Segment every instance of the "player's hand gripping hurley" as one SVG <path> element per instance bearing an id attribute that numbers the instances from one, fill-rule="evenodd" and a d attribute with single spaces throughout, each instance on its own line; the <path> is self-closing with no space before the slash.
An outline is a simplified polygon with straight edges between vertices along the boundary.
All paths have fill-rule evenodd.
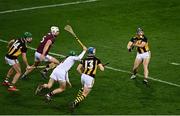
<path id="1" fill-rule="evenodd" d="M 64 28 L 64 29 L 73 35 L 78 42 L 82 47 L 86 47 L 84 45 L 79 39 L 74 32 L 71 26 L 70 25 L 66 25 Z"/>

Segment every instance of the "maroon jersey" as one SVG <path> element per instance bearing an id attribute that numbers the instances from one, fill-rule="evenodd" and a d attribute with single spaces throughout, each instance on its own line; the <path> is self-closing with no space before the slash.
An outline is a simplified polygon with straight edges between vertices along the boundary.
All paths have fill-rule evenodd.
<path id="1" fill-rule="evenodd" d="M 54 43 L 56 36 L 51 33 L 49 33 L 43 37 L 42 40 L 37 49 L 37 52 L 42 54 L 43 52 L 43 50 L 48 40 L 51 40 L 52 43 L 49 47 L 45 54 L 46 55 L 47 55 L 50 49 L 52 44 Z"/>

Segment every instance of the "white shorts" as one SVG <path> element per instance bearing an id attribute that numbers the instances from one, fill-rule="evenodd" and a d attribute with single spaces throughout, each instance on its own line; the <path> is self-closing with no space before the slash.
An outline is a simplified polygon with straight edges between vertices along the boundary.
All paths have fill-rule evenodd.
<path id="1" fill-rule="evenodd" d="M 6 57 L 5 58 L 6 63 L 10 65 L 11 66 L 15 64 L 19 63 L 18 59 L 10 59 Z"/>
<path id="2" fill-rule="evenodd" d="M 60 81 L 67 82 L 65 81 L 69 82 L 68 73 L 69 72 L 67 72 L 62 69 L 62 70 L 58 68 L 55 68 L 52 73 L 51 72 L 50 78 L 56 81 Z"/>
<path id="3" fill-rule="evenodd" d="M 150 51 L 140 54 L 138 52 L 136 58 L 139 59 L 143 60 L 147 58 L 150 58 L 151 54 L 150 55 Z"/>
<path id="4" fill-rule="evenodd" d="M 35 61 L 40 61 L 40 59 L 41 53 L 35 52 Z M 44 61 L 47 62 L 51 60 L 52 58 L 52 56 L 48 55 L 46 55 Z"/>
<path id="5" fill-rule="evenodd" d="M 94 84 L 95 79 L 92 77 L 88 75 L 84 74 L 82 74 L 81 77 L 81 82 L 84 87 L 92 88 Z"/>

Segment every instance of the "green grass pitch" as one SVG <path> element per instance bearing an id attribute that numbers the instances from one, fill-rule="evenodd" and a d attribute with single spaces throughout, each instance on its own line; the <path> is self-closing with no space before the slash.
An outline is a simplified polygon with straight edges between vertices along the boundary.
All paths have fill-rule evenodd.
<path id="1" fill-rule="evenodd" d="M 79 53 L 81 52 L 81 48 L 72 36 L 63 29 L 66 24 L 70 24 L 73 26 L 74 30 L 84 44 L 88 46 L 93 46 L 97 48 L 97 55 L 104 63 L 109 62 L 111 63 L 107 66 L 120 70 L 131 71 L 136 52 L 129 53 L 126 47 L 127 43 L 134 34 L 137 27 L 142 27 L 149 41 L 152 56 L 149 68 L 150 70 L 150 76 L 155 79 L 159 79 L 168 82 L 174 83 L 180 86 L 180 66 L 173 65 L 170 63 L 175 62 L 180 63 L 180 14 L 180 0 L 100 0 L 93 2 L 78 4 L 66 5 L 57 7 L 29 10 L 16 12 L 2 13 L 3 11 L 41 6 L 55 4 L 71 3 L 77 0 L 0 0 L 0 39 L 8 41 L 13 37 L 17 37 L 27 30 L 33 34 L 33 41 L 29 46 L 36 48 L 43 35 L 48 32 L 50 25 L 56 25 L 60 26 L 60 34 L 50 52 L 66 55 L 70 50 L 74 50 Z M 96 77 L 95 84 L 90 94 L 80 105 L 75 111 L 74 114 L 109 114 L 120 114 L 129 115 L 133 114 L 140 115 L 150 114 L 167 115 L 180 114 L 180 87 L 167 84 L 168 83 L 150 80 L 150 87 L 147 87 L 142 84 L 142 77 L 138 77 L 136 81 L 130 80 L 130 74 L 115 70 L 105 69 L 105 72 L 98 71 Z M 62 93 L 53 97 L 53 101 L 45 104 L 43 96 L 35 96 L 34 91 L 38 83 L 43 83 L 48 81 L 46 80 L 42 80 L 38 69 L 29 75 L 30 79 L 28 80 L 18 80 L 17 87 L 21 90 L 17 93 L 8 92 L 6 87 L 0 86 L 0 114 L 40 114 L 44 115 L 53 114 L 70 114 L 68 107 L 68 103 L 74 99 L 78 90 L 81 86 L 80 79 L 80 75 L 77 73 L 76 68 L 78 63 L 76 63 L 69 73 L 69 77 L 73 87 Z M 2 82 L 8 70 L 9 66 L 5 64 L 4 57 L 7 51 L 6 44 L 0 41 L 0 81 Z M 27 54 L 30 64 L 32 64 L 34 59 L 34 51 L 29 49 Z M 138 73 L 143 75 L 142 66 Z M 22 70 L 24 73 L 25 68 L 23 64 L 21 64 Z M 18 60 L 22 63 L 21 56 Z M 63 58 L 56 57 L 60 60 Z M 58 87 L 57 83 L 54 87 Z"/>

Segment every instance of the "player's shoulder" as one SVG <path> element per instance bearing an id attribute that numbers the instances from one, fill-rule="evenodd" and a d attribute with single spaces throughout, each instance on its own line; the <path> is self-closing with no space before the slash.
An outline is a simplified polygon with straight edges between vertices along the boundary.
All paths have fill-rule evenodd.
<path id="1" fill-rule="evenodd" d="M 136 39 L 137 37 L 137 35 L 132 35 L 131 38 Z"/>
<path id="2" fill-rule="evenodd" d="M 100 61 L 100 59 L 98 57 L 94 56 L 92 56 L 91 59 L 95 60 Z"/>
<path id="3" fill-rule="evenodd" d="M 22 42 L 23 39 L 21 38 L 15 38 L 12 40 Z"/>
<path id="4" fill-rule="evenodd" d="M 93 58 L 88 56 L 86 57 L 81 59 L 81 61 L 93 60 L 91 59 Z"/>
<path id="5" fill-rule="evenodd" d="M 49 40 L 53 41 L 54 40 L 54 36 L 50 33 L 47 33 L 44 37 L 44 38 L 47 42 Z"/>
<path id="6" fill-rule="evenodd" d="M 136 40 L 137 38 L 138 40 L 138 36 L 136 35 L 132 37 L 132 38 Z"/>
<path id="7" fill-rule="evenodd" d="M 144 39 L 148 39 L 144 34 L 144 37 L 143 35 Z"/>
<path id="8" fill-rule="evenodd" d="M 137 40 L 138 38 L 136 35 L 135 36 L 131 36 L 133 37 L 129 40 L 133 42 Z"/>
<path id="9" fill-rule="evenodd" d="M 94 56 L 94 59 L 99 60 L 100 60 L 98 57 Z"/>
<path id="10" fill-rule="evenodd" d="M 68 59 L 71 59 L 73 60 L 79 57 L 77 56 L 68 56 Z"/>
<path id="11" fill-rule="evenodd" d="M 16 41 L 20 42 L 21 45 L 25 45 L 26 41 L 25 43 L 25 39 L 21 38 L 18 38 L 14 41 L 18 40 Z"/>
<path id="12" fill-rule="evenodd" d="M 52 35 L 49 31 L 45 36 L 47 38 L 53 37 L 52 36 Z"/>
<path id="13" fill-rule="evenodd" d="M 143 36 L 142 40 L 145 41 L 147 41 L 149 39 L 145 36 Z"/>

